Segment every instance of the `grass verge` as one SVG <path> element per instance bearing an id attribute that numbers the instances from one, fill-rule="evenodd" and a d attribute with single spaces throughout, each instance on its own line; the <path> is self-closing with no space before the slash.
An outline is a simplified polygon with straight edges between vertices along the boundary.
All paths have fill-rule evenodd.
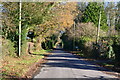
<path id="1" fill-rule="evenodd" d="M 3 80 L 5 80 L 5 78 L 13 78 L 20 77 L 24 76 L 31 66 L 35 64 L 37 62 L 38 62 L 46 56 L 43 55 L 47 55 L 51 53 L 48 53 L 48 50 L 40 50 L 42 51 L 34 52 L 35 55 L 30 54 L 32 55 L 26 55 L 19 57 L 21 58 L 15 57 L 17 58 L 8 56 L 4 57 L 1 61 L 2 63 L 1 70 L 2 68 L 1 72 Z"/>

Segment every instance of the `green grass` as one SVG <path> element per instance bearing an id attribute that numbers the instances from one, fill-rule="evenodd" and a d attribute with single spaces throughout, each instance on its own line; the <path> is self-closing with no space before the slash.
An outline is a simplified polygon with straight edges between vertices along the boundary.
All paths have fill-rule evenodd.
<path id="1" fill-rule="evenodd" d="M 85 57 L 84 53 L 77 53 L 79 56 L 84 57 Z"/>
<path id="2" fill-rule="evenodd" d="M 35 54 L 42 54 L 52 51 L 50 50 L 46 50 L 42 49 L 42 50 L 34 52 L 32 53 Z"/>
<path id="3" fill-rule="evenodd" d="M 104 66 L 106 66 L 113 67 L 114 65 L 113 64 L 105 63 L 96 63 Z"/>

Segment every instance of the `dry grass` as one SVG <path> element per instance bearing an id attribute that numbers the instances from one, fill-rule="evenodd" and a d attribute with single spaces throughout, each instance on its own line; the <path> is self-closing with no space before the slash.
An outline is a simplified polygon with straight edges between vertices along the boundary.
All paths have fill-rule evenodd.
<path id="1" fill-rule="evenodd" d="M 44 58 L 44 55 L 41 54 L 50 54 L 45 52 L 47 51 L 43 51 L 41 52 L 34 52 L 38 55 L 25 55 L 19 58 L 16 58 L 8 56 L 4 57 L 1 62 L 2 62 L 2 67 L 1 65 L 2 71 L 1 69 L 3 77 L 3 78 L 16 77 L 20 77 L 25 75 L 25 73 L 29 70 L 29 66 L 30 67 L 41 59 Z"/>

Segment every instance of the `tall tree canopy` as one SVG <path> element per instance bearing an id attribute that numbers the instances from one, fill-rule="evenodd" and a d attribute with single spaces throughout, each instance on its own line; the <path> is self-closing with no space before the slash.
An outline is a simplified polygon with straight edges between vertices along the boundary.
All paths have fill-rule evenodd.
<path id="1" fill-rule="evenodd" d="M 120 32 L 120 2 L 118 2 L 117 5 L 117 13 L 116 26 L 116 30 L 118 30 Z M 120 34 L 120 33 L 119 33 L 119 34 Z"/>
<path id="2" fill-rule="evenodd" d="M 22 44 L 26 44 L 24 42 L 26 39 L 26 33 L 30 30 L 34 31 L 34 39 L 36 44 L 36 48 L 37 50 L 42 49 L 41 44 L 43 42 L 47 40 L 53 35 L 55 34 L 59 35 L 59 34 L 61 30 L 63 31 L 67 28 L 71 27 L 73 24 L 77 9 L 76 7 L 77 3 L 67 3 L 63 4 L 61 1 L 60 3 L 54 2 L 41 2 L 35 3 L 23 2 L 22 5 L 22 40 Z M 4 15 L 6 16 L 3 21 L 4 21 L 4 26 L 7 26 L 2 29 L 5 30 L 8 28 L 8 31 L 12 32 L 11 31 L 10 29 L 14 30 L 13 29 L 12 27 L 16 28 L 14 29 L 15 33 L 15 37 L 11 37 L 14 39 L 17 39 L 17 40 L 12 40 L 17 42 L 15 45 L 18 43 L 18 35 L 21 35 L 21 34 L 18 34 L 18 30 L 19 16 L 19 3 L 13 3 L 7 2 L 9 3 L 3 3 L 4 7 L 6 11 Z M 9 33 L 6 30 L 7 36 L 6 34 L 7 38 L 9 34 L 11 35 L 11 33 Z"/>
<path id="3" fill-rule="evenodd" d="M 83 14 L 82 21 L 83 22 L 93 22 L 97 27 L 98 25 L 100 12 L 101 10 L 101 21 L 100 26 L 101 24 L 101 29 L 106 30 L 108 29 L 107 24 L 107 19 L 105 14 L 104 9 L 103 3 L 91 2 L 90 2 L 86 8 Z"/>

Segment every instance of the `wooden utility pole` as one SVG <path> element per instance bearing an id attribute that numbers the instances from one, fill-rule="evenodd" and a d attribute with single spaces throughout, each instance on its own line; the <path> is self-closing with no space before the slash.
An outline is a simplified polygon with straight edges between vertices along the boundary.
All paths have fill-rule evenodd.
<path id="1" fill-rule="evenodd" d="M 100 28 L 101 16 L 101 8 L 100 6 L 100 10 L 99 21 L 97 31 L 97 36 L 96 43 L 98 43 L 99 38 Z"/>
<path id="2" fill-rule="evenodd" d="M 108 28 L 109 26 L 108 35 L 110 39 L 111 33 L 111 23 L 110 16 L 110 12 L 108 10 Z"/>
<path id="3" fill-rule="evenodd" d="M 20 0 L 19 7 L 19 52 L 18 56 L 20 56 L 21 52 L 21 12 L 22 4 L 21 0 Z"/>
<path id="4" fill-rule="evenodd" d="M 74 21 L 74 25 L 73 28 L 74 26 L 73 32 L 74 30 L 74 35 L 73 46 L 73 51 L 75 48 L 75 23 Z"/>

